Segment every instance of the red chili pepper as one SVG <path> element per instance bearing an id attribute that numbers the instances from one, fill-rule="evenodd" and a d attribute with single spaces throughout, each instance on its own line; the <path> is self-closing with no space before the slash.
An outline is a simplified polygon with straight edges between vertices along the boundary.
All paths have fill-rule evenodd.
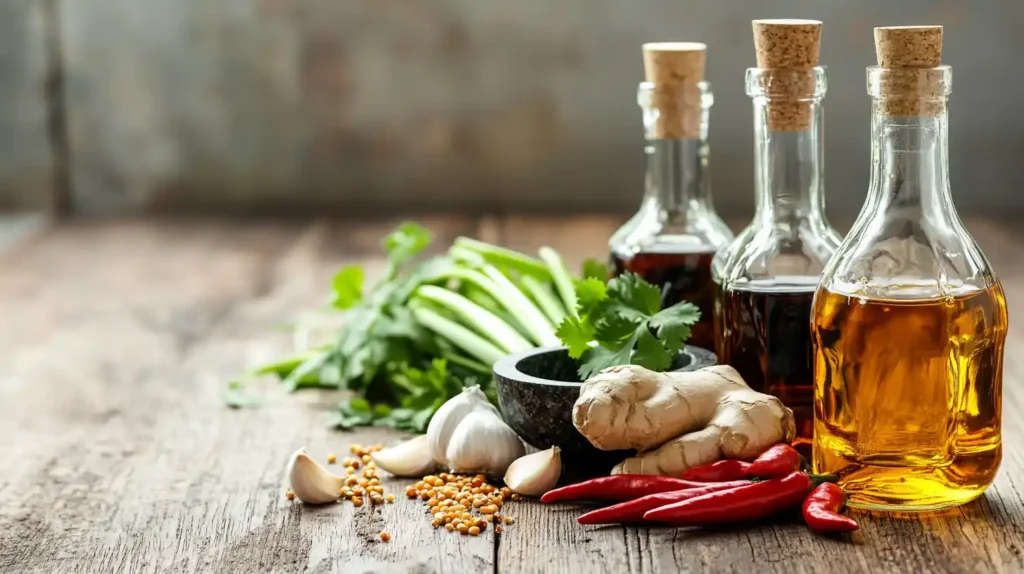
<path id="1" fill-rule="evenodd" d="M 748 476 L 748 469 L 751 463 L 739 460 L 726 459 L 688 469 L 681 478 L 685 480 L 691 480 L 705 482 L 717 482 L 730 481 L 742 479 Z"/>
<path id="2" fill-rule="evenodd" d="M 785 476 L 800 469 L 802 460 L 800 454 L 788 444 L 781 443 L 773 446 L 766 450 L 751 463 L 747 471 L 747 477 L 770 478 Z"/>
<path id="3" fill-rule="evenodd" d="M 839 514 L 845 505 L 846 495 L 838 485 L 826 482 L 821 484 L 808 495 L 803 504 L 802 511 L 805 522 L 811 531 L 827 533 L 855 531 L 860 527 L 855 520 Z"/>
<path id="4" fill-rule="evenodd" d="M 712 483 L 702 487 L 652 494 L 589 512 L 577 518 L 580 524 L 604 524 L 642 522 L 645 512 L 659 507 L 704 495 L 712 492 L 731 489 L 750 484 L 747 480 Z"/>
<path id="5" fill-rule="evenodd" d="M 786 509 L 797 506 L 803 501 L 813 484 L 807 473 L 795 472 L 788 475 L 727 490 L 714 492 L 654 509 L 645 513 L 644 520 L 670 523 L 680 525 L 699 525 L 756 520 Z"/>
<path id="6" fill-rule="evenodd" d="M 546 493 L 540 498 L 544 503 L 565 500 L 630 500 L 650 494 L 702 487 L 705 483 L 690 481 L 666 476 L 620 474 L 597 478 L 555 489 Z"/>

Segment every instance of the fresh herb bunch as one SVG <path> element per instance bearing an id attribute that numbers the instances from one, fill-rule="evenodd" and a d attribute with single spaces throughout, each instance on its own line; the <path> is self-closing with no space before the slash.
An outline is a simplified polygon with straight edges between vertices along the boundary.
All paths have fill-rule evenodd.
<path id="1" fill-rule="evenodd" d="M 413 223 L 404 223 L 384 239 L 388 265 L 384 278 L 367 291 L 364 272 L 360 266 L 348 266 L 337 272 L 332 281 L 331 309 L 345 313 L 337 341 L 256 369 L 251 375 L 276 375 L 289 391 L 313 386 L 349 390 L 354 397 L 342 402 L 330 421 L 336 426 L 383 425 L 422 432 L 436 408 L 467 386 L 478 385 L 493 399 L 491 366 L 505 354 L 558 342 L 554 329 L 576 306 L 574 282 L 555 251 L 542 247 L 537 258 L 468 238 L 458 238 L 446 254 L 418 262 L 414 260 L 432 241 L 429 231 Z M 236 387 L 226 397 L 232 406 L 246 406 L 243 396 Z"/>
<path id="2" fill-rule="evenodd" d="M 567 317 L 559 326 L 556 334 L 568 348 L 570 357 L 580 360 L 579 375 L 583 381 L 604 369 L 615 365 L 636 364 L 655 371 L 667 371 L 691 332 L 691 328 L 700 318 L 700 310 L 692 303 L 682 302 L 661 310 L 661 290 L 630 271 L 605 282 L 606 272 L 604 266 L 596 262 L 588 262 L 584 267 L 584 278 L 577 283 L 578 316 Z"/>

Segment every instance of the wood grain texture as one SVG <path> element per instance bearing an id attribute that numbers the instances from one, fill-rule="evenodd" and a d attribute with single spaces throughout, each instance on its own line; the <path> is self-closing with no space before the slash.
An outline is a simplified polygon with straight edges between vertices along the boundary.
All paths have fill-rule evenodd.
<path id="1" fill-rule="evenodd" d="M 1024 423 L 1014 413 L 1024 408 L 1023 327 L 1012 322 L 1005 369 L 1004 461 L 998 479 L 982 499 L 959 509 L 924 517 L 858 515 L 863 528 L 848 541 L 812 535 L 795 519 L 724 530 L 578 526 L 574 507 L 524 502 L 507 505 L 516 522 L 500 536 L 462 537 L 431 529 L 424 507 L 401 496 L 408 481 L 386 480 L 385 488 L 399 497 L 394 505 L 357 509 L 346 503 L 312 509 L 284 500 L 283 468 L 289 454 L 302 445 L 321 461 L 330 451 L 342 456 L 349 443 L 379 443 L 400 438 L 395 432 L 371 428 L 348 434 L 326 430 L 320 414 L 333 407 L 338 395 L 312 392 L 281 396 L 272 384 L 260 388 L 268 400 L 261 408 L 228 411 L 220 401 L 224 381 L 244 367 L 278 355 L 290 342 L 271 327 L 320 302 L 333 269 L 346 262 L 364 262 L 372 276 L 382 270 L 377 243 L 393 222 L 318 221 L 312 224 L 199 220 L 152 220 L 64 225 L 45 230 L 0 255 L 0 436 L 0 572 L 463 572 L 829 572 L 1017 572 L 1024 568 Z M 468 234 L 527 250 L 546 243 L 560 250 L 573 268 L 586 256 L 604 256 L 606 236 L 621 222 L 614 218 L 442 218 L 426 220 L 444 246 L 457 234 Z M 1011 310 L 1024 303 L 1024 255 L 1019 252 L 1020 228 L 977 218 L 967 222 L 1004 282 Z M 388 545 L 375 540 L 383 528 L 394 536 Z"/>

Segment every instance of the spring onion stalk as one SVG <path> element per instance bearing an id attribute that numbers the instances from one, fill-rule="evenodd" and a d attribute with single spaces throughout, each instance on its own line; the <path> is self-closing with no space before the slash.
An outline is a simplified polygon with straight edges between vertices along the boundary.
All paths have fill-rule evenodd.
<path id="1" fill-rule="evenodd" d="M 525 290 L 538 305 L 550 321 L 552 325 L 557 327 L 564 319 L 566 315 L 561 303 L 552 293 L 550 289 L 532 276 L 524 276 L 520 278 L 520 282 Z"/>
<path id="2" fill-rule="evenodd" d="M 559 254 L 548 246 L 540 247 L 539 254 L 542 260 L 546 263 L 558 292 L 561 297 L 564 304 L 571 316 L 578 318 L 577 304 L 577 300 L 574 283 Z"/>
<path id="3" fill-rule="evenodd" d="M 493 342 L 505 351 L 511 353 L 529 349 L 534 347 L 514 329 L 498 317 L 459 294 L 443 288 L 431 285 L 423 285 L 418 288 L 416 293 L 419 297 L 437 304 L 455 313 L 462 321 L 464 325 L 470 327 Z"/>
<path id="4" fill-rule="evenodd" d="M 420 306 L 412 308 L 412 313 L 418 322 L 428 329 L 449 340 L 475 358 L 488 365 L 492 365 L 507 354 L 500 349 L 474 332 L 428 308 Z"/>
<path id="5" fill-rule="evenodd" d="M 466 282 L 460 288 L 461 294 L 474 303 L 490 312 L 501 319 L 508 325 L 514 328 L 522 337 L 528 337 L 529 333 L 516 318 L 510 312 L 483 289 L 472 283 Z"/>
<path id="6" fill-rule="evenodd" d="M 454 247 L 466 249 L 478 253 L 489 263 L 498 267 L 512 269 L 520 273 L 534 276 L 544 280 L 550 280 L 551 276 L 549 269 L 543 262 L 521 253 L 508 249 L 465 237 L 457 237 L 454 242 Z"/>
<path id="7" fill-rule="evenodd" d="M 490 271 L 489 275 L 482 271 L 460 267 L 455 267 L 446 271 L 445 276 L 480 288 L 517 319 L 524 335 L 534 343 L 543 345 L 551 344 L 547 334 L 554 335 L 550 325 L 540 312 L 505 276 L 492 266 L 487 265 L 482 269 Z M 500 284 L 491 277 L 491 273 L 504 282 Z"/>
<path id="8" fill-rule="evenodd" d="M 561 342 L 555 334 L 554 329 L 540 310 L 503 274 L 493 266 L 487 265 L 480 271 L 498 287 L 500 294 L 499 301 L 515 315 L 521 318 L 524 327 L 528 329 L 535 341 L 542 345 L 557 345 Z"/>
<path id="9" fill-rule="evenodd" d="M 460 366 L 484 375 L 490 375 L 493 373 L 492 368 L 475 360 L 451 353 L 445 353 L 444 358 L 451 364 Z"/>

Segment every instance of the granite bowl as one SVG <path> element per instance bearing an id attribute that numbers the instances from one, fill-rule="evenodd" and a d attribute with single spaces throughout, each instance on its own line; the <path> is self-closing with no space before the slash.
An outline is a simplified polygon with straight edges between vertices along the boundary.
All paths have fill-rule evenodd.
<path id="1" fill-rule="evenodd" d="M 630 455 L 629 451 L 602 451 L 595 448 L 577 431 L 572 421 L 573 406 L 579 396 L 580 380 L 577 374 L 578 361 L 569 358 L 567 347 L 556 347 L 539 348 L 506 356 L 497 362 L 493 367 L 499 404 L 506 422 L 526 442 L 538 448 L 547 448 L 553 445 L 560 446 L 563 460 L 572 463 L 566 467 L 579 469 L 586 474 L 606 474 L 613 465 Z M 674 360 L 673 371 L 690 371 L 717 364 L 717 357 L 712 351 L 687 345 Z"/>

